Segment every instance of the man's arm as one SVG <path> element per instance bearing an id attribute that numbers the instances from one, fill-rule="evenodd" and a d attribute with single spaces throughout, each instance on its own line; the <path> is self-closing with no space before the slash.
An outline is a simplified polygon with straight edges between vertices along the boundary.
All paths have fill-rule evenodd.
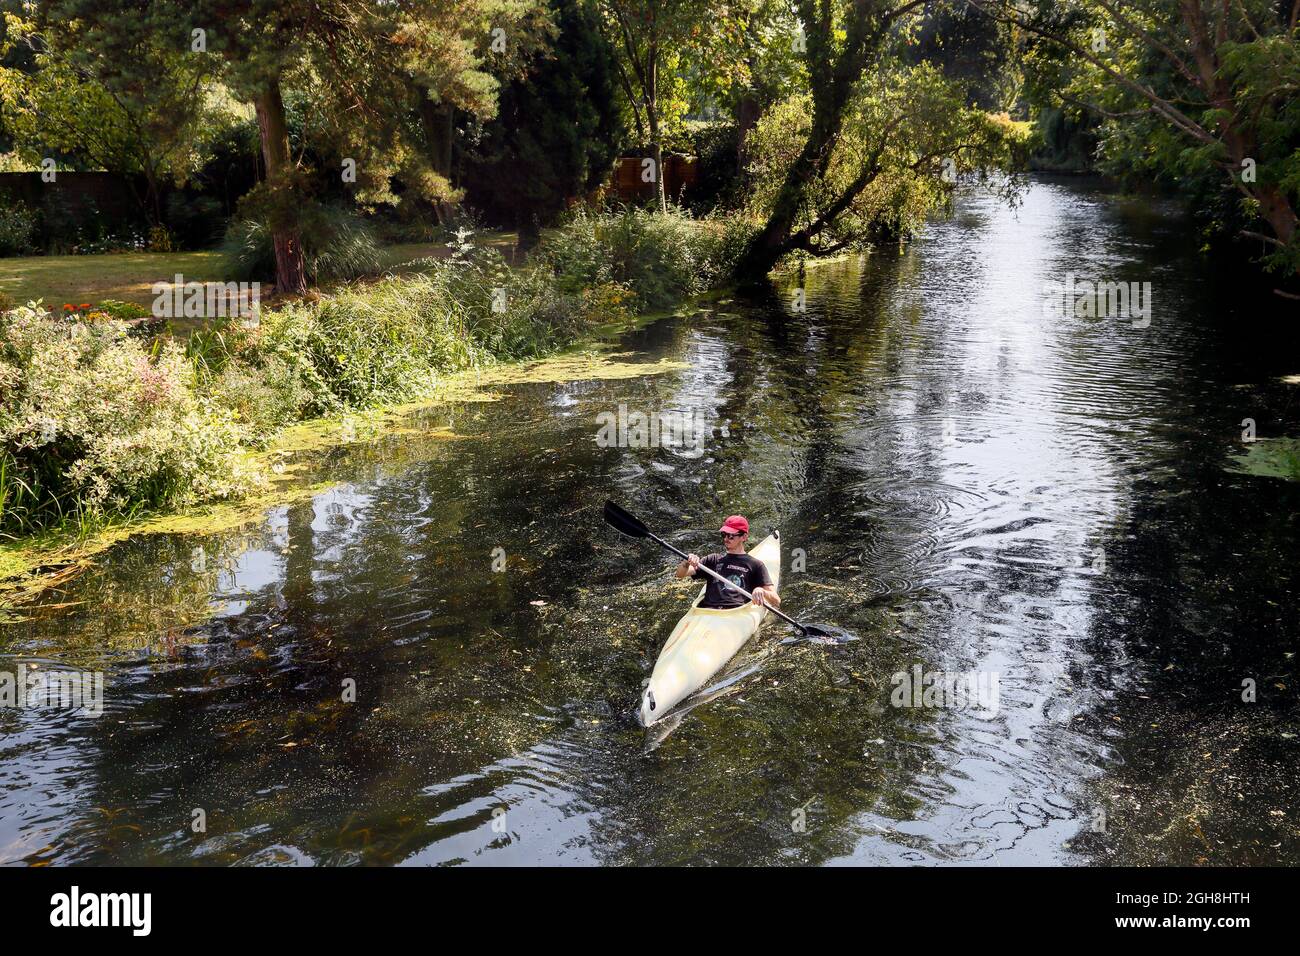
<path id="1" fill-rule="evenodd" d="M 758 566 L 761 576 L 761 583 L 752 589 L 753 603 L 760 605 L 765 605 L 779 609 L 781 602 L 780 596 L 772 582 L 770 575 L 765 565 L 760 562 Z"/>

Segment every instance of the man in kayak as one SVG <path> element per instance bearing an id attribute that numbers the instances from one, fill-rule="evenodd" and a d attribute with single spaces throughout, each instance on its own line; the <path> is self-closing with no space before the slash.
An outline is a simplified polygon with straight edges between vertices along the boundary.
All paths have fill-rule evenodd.
<path id="1" fill-rule="evenodd" d="M 781 601 L 765 564 L 744 552 L 749 529 L 748 520 L 739 514 L 727 518 L 720 529 L 723 536 L 725 552 L 710 554 L 702 558 L 692 552 L 676 569 L 676 578 L 706 577 L 706 592 L 698 606 L 702 608 L 728 609 L 743 606 L 747 602 L 742 594 L 697 570 L 701 564 L 751 593 L 755 604 L 779 608 Z"/>

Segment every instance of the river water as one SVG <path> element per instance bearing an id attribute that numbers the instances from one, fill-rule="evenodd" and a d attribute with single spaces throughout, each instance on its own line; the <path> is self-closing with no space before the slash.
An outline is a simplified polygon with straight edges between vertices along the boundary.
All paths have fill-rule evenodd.
<path id="1" fill-rule="evenodd" d="M 1168 208 L 1119 200 L 1092 183 L 1035 179 L 1017 209 L 971 193 L 911 246 L 809 269 L 802 311 L 790 276 L 765 296 L 728 298 L 622 335 L 623 362 L 681 364 L 649 375 L 512 385 L 499 401 L 440 405 L 419 414 L 414 430 L 329 451 L 316 466 L 335 486 L 232 530 L 128 539 L 31 617 L 0 630 L 0 669 L 74 667 L 105 672 L 102 717 L 46 708 L 0 709 L 0 863 L 417 864 L 894 864 L 1297 863 L 1300 768 L 1295 669 L 1300 483 L 1235 470 L 1247 417 L 1265 438 L 1300 430 L 1294 319 L 1278 302 L 1247 293 L 1195 255 L 1193 227 Z M 717 551 L 720 518 L 743 511 L 757 532 L 783 531 L 786 610 L 849 628 L 862 639 L 842 646 L 778 645 L 773 623 L 731 665 L 741 678 L 670 728 L 648 735 L 632 717 L 656 653 L 695 590 L 669 581 L 670 558 L 651 545 L 617 537 L 598 516 L 612 496 L 685 550 Z M 1044 286 L 1067 277 L 1151 283 L 1151 320 L 1046 315 Z M 975 672 L 998 690 L 978 706 L 894 706 L 895 674 Z M 701 428 L 701 442 L 639 449 L 598 442 L 601 416 L 620 407 Z"/>

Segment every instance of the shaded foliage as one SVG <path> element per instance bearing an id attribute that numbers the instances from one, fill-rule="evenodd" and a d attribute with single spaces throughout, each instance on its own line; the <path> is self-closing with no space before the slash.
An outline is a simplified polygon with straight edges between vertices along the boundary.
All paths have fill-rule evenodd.
<path id="1" fill-rule="evenodd" d="M 519 228 L 526 234 L 534 234 L 539 226 L 551 224 L 569 202 L 594 190 L 607 176 L 625 135 L 618 104 L 613 53 L 592 11 L 575 0 L 552 0 L 551 8 L 559 32 L 549 51 L 534 57 L 525 76 L 506 84 L 499 93 L 497 116 L 481 126 L 474 146 L 466 152 L 461 181 L 471 205 L 483 211 L 490 220 Z"/>
<path id="2" fill-rule="evenodd" d="M 314 283 L 348 280 L 377 271 L 381 263 L 380 249 L 373 229 L 356 214 L 341 206 L 313 204 L 301 212 L 304 252 L 307 277 Z M 223 274 L 233 280 L 267 280 L 275 275 L 275 259 L 270 228 L 265 220 L 237 217 L 230 225 L 222 244 Z"/>

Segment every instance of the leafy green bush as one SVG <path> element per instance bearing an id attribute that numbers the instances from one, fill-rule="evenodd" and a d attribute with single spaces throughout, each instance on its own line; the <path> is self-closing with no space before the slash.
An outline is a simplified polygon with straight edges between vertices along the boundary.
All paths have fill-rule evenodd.
<path id="1" fill-rule="evenodd" d="M 239 449 L 244 434 L 230 414 L 199 395 L 194 387 L 194 367 L 174 342 L 148 349 L 139 339 L 127 336 L 125 324 L 112 320 L 91 323 L 67 322 L 29 305 L 0 316 L 0 532 L 26 532 L 67 518 L 180 504 L 192 500 L 223 497 L 243 490 L 252 480 Z"/>
<path id="2" fill-rule="evenodd" d="M 600 283 L 613 281 L 613 267 L 607 251 L 601 244 L 600 224 L 606 217 L 580 211 L 560 229 L 546 236 L 543 242 L 533 253 L 533 261 L 553 274 L 561 291 L 576 293 L 583 288 Z"/>
<path id="3" fill-rule="evenodd" d="M 312 206 L 300 214 L 299 223 L 308 279 L 315 283 L 349 280 L 379 271 L 382 261 L 379 245 L 374 232 L 363 220 L 348 210 L 338 206 Z M 275 263 L 271 232 L 264 220 L 238 216 L 228 227 L 221 249 L 225 277 L 234 280 L 263 280 L 275 277 Z"/>
<path id="4" fill-rule="evenodd" d="M 663 308 L 699 293 L 727 277 L 729 264 L 717 256 L 728 248 L 721 242 L 726 230 L 715 221 L 695 219 L 674 207 L 662 213 L 630 208 L 618 212 L 594 215 L 581 212 L 562 228 L 546 238 L 535 256 L 551 270 L 560 289 L 571 293 L 610 282 L 627 287 L 635 294 L 639 307 L 650 310 Z"/>
<path id="5" fill-rule="evenodd" d="M 496 251 L 476 248 L 457 260 L 425 259 L 422 273 L 350 286 L 317 302 L 291 305 L 265 316 L 262 328 L 232 350 L 237 359 L 265 370 L 273 365 L 281 399 L 274 404 L 286 409 L 304 397 L 301 414 L 324 414 L 408 399 L 428 389 L 439 375 L 492 362 L 539 356 L 569 341 L 587 327 L 616 316 L 621 296 L 597 288 L 573 296 L 560 291 L 549 274 L 537 269 L 511 270 Z"/>
<path id="6" fill-rule="evenodd" d="M 195 337 L 190 348 L 213 392 L 223 403 L 239 408 L 242 419 L 267 424 L 266 417 L 316 415 L 404 400 L 422 393 L 439 374 L 503 360 L 541 356 L 570 341 L 594 325 L 627 317 L 633 308 L 663 308 L 724 279 L 751 234 L 709 219 L 700 223 L 679 212 L 664 214 L 629 211 L 596 217 L 581 216 L 545 240 L 528 266 L 512 270 L 497 251 L 466 244 L 450 259 L 423 259 L 420 274 L 349 286 L 316 302 L 293 304 L 264 317 L 263 327 L 253 334 L 230 328 Z M 275 392 L 252 400 L 251 369 Z"/>
<path id="7" fill-rule="evenodd" d="M 150 310 L 138 304 L 114 299 L 103 299 L 95 307 L 95 311 L 105 314 L 109 318 L 120 321 L 129 321 L 150 318 L 151 314 Z"/>
<path id="8" fill-rule="evenodd" d="M 276 354 L 255 352 L 247 356 L 235 356 L 223 364 L 220 370 L 202 384 L 202 391 L 215 405 L 229 410 L 236 421 L 246 428 L 247 442 L 254 447 L 265 447 L 269 439 L 283 426 L 306 417 L 312 405 L 312 396 L 302 375 L 294 363 Z"/>
<path id="9" fill-rule="evenodd" d="M 23 203 L 19 202 L 9 203 L 0 204 L 0 257 L 20 256 L 36 252 L 37 220 L 36 213 Z"/>
<path id="10" fill-rule="evenodd" d="M 746 184 L 740 166 L 738 155 L 740 132 L 735 122 L 718 122 L 705 125 L 694 132 L 694 153 L 698 158 L 698 178 L 689 191 L 689 205 L 696 211 L 738 207 L 742 205 L 742 192 Z"/>
<path id="11" fill-rule="evenodd" d="M 310 395 L 309 411 L 318 414 L 350 407 L 361 407 L 414 394 L 429 381 L 429 374 L 434 367 L 460 368 L 464 363 L 457 360 L 466 345 L 451 323 L 436 321 L 448 313 L 439 301 L 439 290 L 429 281 L 419 276 L 413 280 L 387 279 L 366 287 L 347 289 L 320 302 L 290 306 L 266 318 L 261 349 L 289 361 Z"/>

